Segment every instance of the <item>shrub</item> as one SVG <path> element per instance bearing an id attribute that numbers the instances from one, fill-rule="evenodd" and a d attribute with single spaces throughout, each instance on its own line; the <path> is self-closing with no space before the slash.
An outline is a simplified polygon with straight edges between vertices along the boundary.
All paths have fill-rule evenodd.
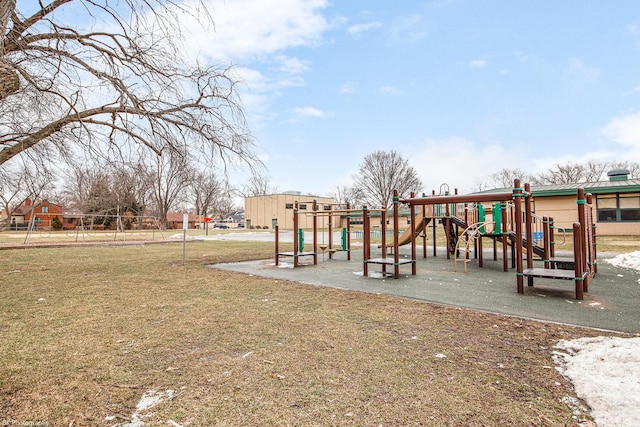
<path id="1" fill-rule="evenodd" d="M 51 226 L 53 230 L 58 231 L 62 230 L 63 226 L 63 224 L 59 217 L 55 216 L 52 221 L 52 222 Z"/>

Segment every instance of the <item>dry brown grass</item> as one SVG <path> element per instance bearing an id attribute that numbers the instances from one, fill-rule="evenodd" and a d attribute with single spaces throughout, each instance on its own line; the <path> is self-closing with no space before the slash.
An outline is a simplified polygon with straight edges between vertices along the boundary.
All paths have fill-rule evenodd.
<path id="1" fill-rule="evenodd" d="M 562 339 L 598 335 L 596 331 L 542 323 L 378 295 L 338 290 L 209 269 L 206 264 L 272 257 L 272 244 L 222 241 L 190 243 L 187 247 L 187 264 L 182 266 L 182 244 L 116 247 L 40 249 L 2 251 L 0 298 L 0 422 L 46 422 L 50 425 L 113 425 L 129 422 L 144 392 L 174 390 L 175 394 L 149 410 L 145 426 L 167 426 L 170 420 L 182 426 L 333 425 L 553 426 L 578 424 L 570 408 L 561 400 L 574 394 L 569 383 L 556 372 L 551 356 L 552 346 Z"/>

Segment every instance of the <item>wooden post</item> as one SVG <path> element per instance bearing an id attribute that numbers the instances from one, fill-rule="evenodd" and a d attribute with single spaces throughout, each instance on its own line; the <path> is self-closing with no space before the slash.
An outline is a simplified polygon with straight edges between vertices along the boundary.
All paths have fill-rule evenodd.
<path id="1" fill-rule="evenodd" d="M 586 212 L 585 208 L 586 200 L 584 190 L 583 188 L 578 188 L 577 193 L 578 217 L 578 221 L 581 227 L 581 239 L 580 241 L 582 258 L 580 260 L 582 264 L 582 271 L 588 271 L 586 256 L 587 251 L 586 248 L 587 238 L 586 234 L 588 230 L 586 218 Z M 588 292 L 588 278 L 585 278 L 583 285 L 583 289 Z M 577 258 L 575 262 L 578 262 Z"/>
<path id="2" fill-rule="evenodd" d="M 450 204 L 445 202 L 445 218 L 444 218 L 446 246 L 447 259 L 450 259 L 451 236 L 452 222 L 450 216 Z"/>
<path id="3" fill-rule="evenodd" d="M 312 220 L 313 226 L 313 259 L 314 265 L 317 265 L 317 215 L 317 211 L 318 205 L 316 200 L 313 200 L 312 206 L 313 214 L 313 222 Z"/>
<path id="4" fill-rule="evenodd" d="M 347 202 L 346 207 L 348 212 L 347 217 L 346 233 L 347 243 L 347 260 L 351 260 L 351 246 L 350 221 L 351 217 L 350 204 L 348 203 Z"/>
<path id="5" fill-rule="evenodd" d="M 517 292 L 522 294 L 524 291 L 523 283 L 524 283 L 523 269 L 522 248 L 523 244 L 522 237 L 522 204 L 523 191 L 520 187 L 521 184 L 519 179 L 515 179 L 514 182 L 513 196 L 515 212 L 515 241 L 514 243 L 516 255 Z"/>
<path id="6" fill-rule="evenodd" d="M 329 259 L 332 259 L 333 252 L 331 250 L 332 246 L 333 247 L 332 224 L 333 216 L 332 212 L 333 206 L 329 205 L 328 226 L 328 241 L 329 255 Z"/>
<path id="7" fill-rule="evenodd" d="M 387 254 L 386 237 L 386 220 L 387 222 L 386 214 L 387 214 L 385 209 L 382 209 L 380 215 L 381 215 L 380 219 L 381 223 L 381 236 L 382 258 L 386 259 Z M 386 264 L 382 264 L 382 270 L 383 276 L 386 276 Z"/>
<path id="8" fill-rule="evenodd" d="M 411 231 L 411 241 L 412 271 L 412 275 L 417 275 L 417 268 L 416 261 L 417 257 L 416 252 L 416 240 L 415 236 L 416 232 L 415 216 L 415 205 L 411 204 L 410 207 L 410 211 L 411 225 L 410 223 Z M 412 191 L 411 195 L 412 199 L 415 195 Z M 422 220 L 424 222 L 424 216 Z M 396 237 L 396 243 L 398 238 Z M 397 190 L 395 192 L 397 195 Z"/>
<path id="9" fill-rule="evenodd" d="M 399 218 L 399 201 L 397 189 L 393 191 L 393 206 L 394 238 L 394 278 L 397 279 L 399 278 L 399 251 L 398 240 Z"/>
<path id="10" fill-rule="evenodd" d="M 507 213 L 507 206 L 505 202 L 500 202 L 501 216 L 501 224 L 500 224 L 502 232 L 502 241 L 503 263 L 503 271 L 508 273 L 509 267 L 508 262 L 509 258 L 508 253 L 509 248 L 508 245 L 508 224 Z M 512 255 L 512 262 L 516 258 Z"/>
<path id="11" fill-rule="evenodd" d="M 524 185 L 525 213 L 526 238 L 527 260 L 527 269 L 533 268 L 533 240 L 532 217 L 531 194 L 530 186 L 527 182 Z M 528 286 L 533 286 L 533 277 L 528 277 Z"/>
<path id="12" fill-rule="evenodd" d="M 482 241 L 483 237 L 482 233 L 479 232 L 480 228 L 478 230 L 478 238 L 477 240 L 478 244 L 477 248 L 478 256 L 478 264 L 479 268 L 483 268 L 483 255 L 482 250 L 483 252 L 483 246 Z M 486 232 L 486 227 L 485 230 Z"/>
<path id="13" fill-rule="evenodd" d="M 364 276 L 368 276 L 368 263 L 370 248 L 370 237 L 369 220 L 367 206 L 363 205 L 362 211 L 363 227 L 363 266 Z"/>
<path id="14" fill-rule="evenodd" d="M 550 258 L 556 257 L 555 256 L 555 229 L 553 216 L 548 218 L 549 224 L 549 246 Z"/>
<path id="15" fill-rule="evenodd" d="M 589 221 L 588 221 L 591 225 L 591 239 L 590 246 L 590 271 L 591 275 L 597 274 L 597 251 L 596 230 L 596 226 L 595 222 L 593 218 L 593 205 L 592 194 L 588 193 L 586 196 L 586 202 L 589 209 Z"/>
<path id="16" fill-rule="evenodd" d="M 545 269 L 551 269 L 550 256 L 550 227 L 549 218 L 545 216 L 542 220 L 543 222 L 543 247 L 544 255 L 543 264 Z"/>
<path id="17" fill-rule="evenodd" d="M 436 242 L 437 234 L 437 226 L 436 222 L 440 221 L 441 220 L 440 215 L 440 209 L 436 209 L 436 205 L 431 205 L 432 207 L 432 217 L 433 215 L 432 223 L 433 221 L 432 228 L 432 238 L 433 252 L 433 256 L 436 257 L 437 255 L 437 246 Z M 435 196 L 435 190 L 432 190 L 432 196 Z M 436 215 L 436 210 L 439 213 Z M 436 216 L 439 217 L 436 220 Z"/>
<path id="18" fill-rule="evenodd" d="M 274 233 L 275 237 L 275 265 L 278 266 L 279 264 L 279 226 L 276 224 Z"/>
<path id="19" fill-rule="evenodd" d="M 423 242 L 423 258 L 425 258 L 426 260 L 427 254 L 427 246 L 426 242 L 427 226 L 428 225 L 427 220 L 427 208 L 426 204 L 421 206 L 422 218 L 422 228 L 423 232 L 422 236 Z M 424 198 L 424 193 L 423 196 Z"/>
<path id="20" fill-rule="evenodd" d="M 578 222 L 573 224 L 574 255 L 575 292 L 577 300 L 583 300 L 583 294 L 584 290 L 583 261 L 584 256 L 583 249 L 583 233 L 581 224 Z"/>
<path id="21" fill-rule="evenodd" d="M 293 254 L 294 262 L 294 268 L 298 266 L 298 243 L 299 245 L 298 238 L 298 204 L 297 200 L 294 204 L 293 218 L 294 238 L 293 236 L 294 242 Z"/>

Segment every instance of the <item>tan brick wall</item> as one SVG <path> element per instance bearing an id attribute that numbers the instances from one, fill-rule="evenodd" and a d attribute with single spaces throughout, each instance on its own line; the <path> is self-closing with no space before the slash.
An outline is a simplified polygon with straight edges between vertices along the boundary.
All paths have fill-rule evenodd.
<path id="1" fill-rule="evenodd" d="M 276 219 L 280 229 L 293 229 L 293 221 L 294 211 L 293 207 L 297 201 L 300 208 L 298 212 L 299 227 L 309 229 L 313 227 L 313 216 L 308 214 L 312 212 L 312 204 L 315 199 L 318 204 L 318 211 L 322 212 L 325 205 L 330 205 L 335 202 L 332 198 L 326 197 L 318 197 L 302 195 L 284 194 L 273 194 L 275 195 L 258 196 L 245 198 L 245 221 L 247 228 L 249 224 L 254 227 L 259 226 L 263 228 L 273 229 L 273 220 Z M 319 216 L 318 223 L 318 227 L 326 226 L 328 220 Z M 292 208 L 287 208 L 288 204 Z"/>
<path id="2" fill-rule="evenodd" d="M 552 197 L 537 197 L 535 200 L 535 213 L 540 216 L 546 216 L 553 217 L 555 228 L 571 229 L 573 223 L 578 220 L 577 207 L 577 196 L 554 196 Z M 596 202 L 594 197 L 593 204 L 593 216 L 596 226 L 596 233 L 601 235 L 624 236 L 635 236 L 640 235 L 640 223 L 636 222 L 597 222 Z"/>

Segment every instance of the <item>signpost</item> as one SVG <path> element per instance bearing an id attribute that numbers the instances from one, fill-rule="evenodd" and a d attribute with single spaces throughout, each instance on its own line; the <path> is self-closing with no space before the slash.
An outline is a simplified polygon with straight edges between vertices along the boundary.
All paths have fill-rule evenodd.
<path id="1" fill-rule="evenodd" d="M 183 213 L 183 249 L 182 262 L 183 266 L 185 264 L 186 254 L 186 232 L 187 234 L 189 216 L 186 212 L 184 215 Z"/>
<path id="2" fill-rule="evenodd" d="M 211 220 L 211 218 L 209 217 L 204 217 L 205 224 L 206 236 L 208 236 L 208 229 L 209 223 Z"/>

